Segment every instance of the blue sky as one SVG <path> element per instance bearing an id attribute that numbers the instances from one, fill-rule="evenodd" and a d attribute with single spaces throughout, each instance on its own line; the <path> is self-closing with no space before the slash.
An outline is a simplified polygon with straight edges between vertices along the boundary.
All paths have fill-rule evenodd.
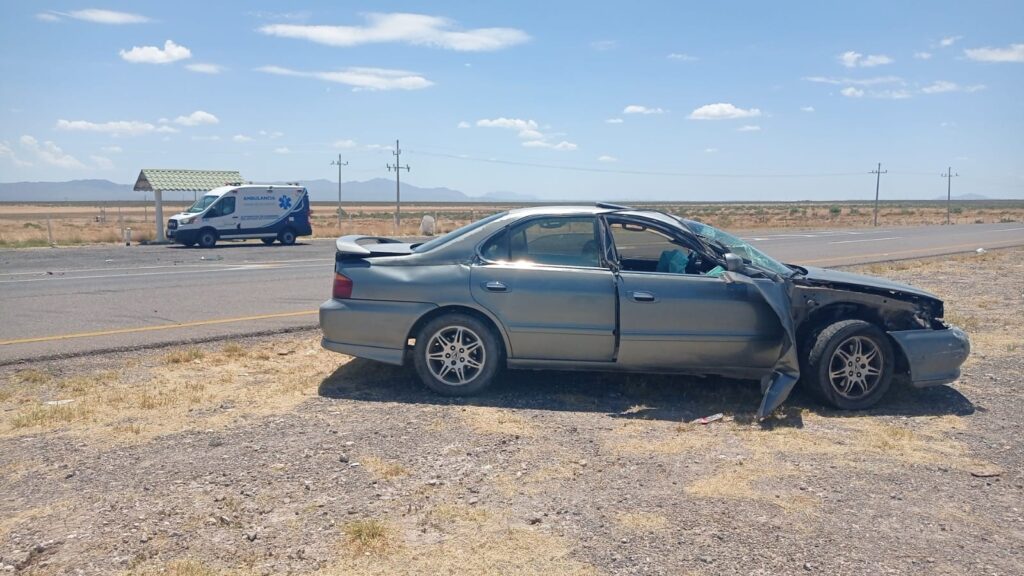
<path id="1" fill-rule="evenodd" d="M 870 169 L 883 162 L 883 198 L 933 198 L 944 194 L 946 165 L 960 173 L 954 192 L 1024 199 L 1024 4 L 1017 2 L 628 2 L 179 2 L 3 2 L 0 15 L 0 181 L 100 178 L 131 183 L 141 167 L 239 169 L 250 181 L 337 178 L 329 162 L 340 154 L 348 163 L 344 180 L 386 177 L 395 138 L 401 138 L 409 181 L 421 186 L 447 186 L 475 195 L 499 190 L 531 194 L 543 199 L 782 200 L 871 198 L 875 191 Z"/>

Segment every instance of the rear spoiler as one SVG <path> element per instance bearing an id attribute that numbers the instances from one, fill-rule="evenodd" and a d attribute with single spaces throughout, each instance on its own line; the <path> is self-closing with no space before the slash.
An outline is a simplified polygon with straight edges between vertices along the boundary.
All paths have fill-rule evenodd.
<path id="1" fill-rule="evenodd" d="M 339 257 L 343 255 L 356 257 L 381 256 L 391 256 L 406 255 L 412 253 L 412 244 L 389 238 L 360 235 L 349 235 L 341 237 L 336 240 L 336 250 Z"/>

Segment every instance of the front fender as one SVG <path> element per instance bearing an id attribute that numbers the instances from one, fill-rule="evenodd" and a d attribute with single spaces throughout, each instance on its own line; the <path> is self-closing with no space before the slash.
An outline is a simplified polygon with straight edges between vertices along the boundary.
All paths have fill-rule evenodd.
<path id="1" fill-rule="evenodd" d="M 970 344 L 967 335 L 955 326 L 944 330 L 921 329 L 917 330 L 893 331 L 888 333 L 901 349 L 908 363 L 912 385 L 916 387 L 923 387 L 951 383 L 960 377 L 960 368 L 970 353 Z"/>

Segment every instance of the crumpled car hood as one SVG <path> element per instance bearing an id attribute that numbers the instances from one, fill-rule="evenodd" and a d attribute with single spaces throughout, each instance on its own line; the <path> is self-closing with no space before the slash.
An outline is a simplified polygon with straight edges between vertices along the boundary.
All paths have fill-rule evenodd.
<path id="1" fill-rule="evenodd" d="M 882 278 L 815 267 L 804 267 L 808 272 L 807 276 L 797 277 L 797 281 L 803 280 L 812 283 L 824 283 L 854 287 L 864 287 L 886 291 L 893 291 L 909 295 L 919 296 L 935 300 L 940 300 L 938 296 L 924 290 L 908 285 Z"/>

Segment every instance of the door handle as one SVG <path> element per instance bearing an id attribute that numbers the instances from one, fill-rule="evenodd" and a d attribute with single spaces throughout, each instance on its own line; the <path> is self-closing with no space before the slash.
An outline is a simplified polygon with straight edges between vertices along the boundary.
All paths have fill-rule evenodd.
<path id="1" fill-rule="evenodd" d="M 650 292 L 646 291 L 634 291 L 630 293 L 632 299 L 637 302 L 654 302 L 656 299 L 654 294 Z"/>
<path id="2" fill-rule="evenodd" d="M 498 281 L 488 281 L 482 286 L 487 290 L 493 292 L 504 292 L 508 291 L 507 285 L 502 282 Z"/>

